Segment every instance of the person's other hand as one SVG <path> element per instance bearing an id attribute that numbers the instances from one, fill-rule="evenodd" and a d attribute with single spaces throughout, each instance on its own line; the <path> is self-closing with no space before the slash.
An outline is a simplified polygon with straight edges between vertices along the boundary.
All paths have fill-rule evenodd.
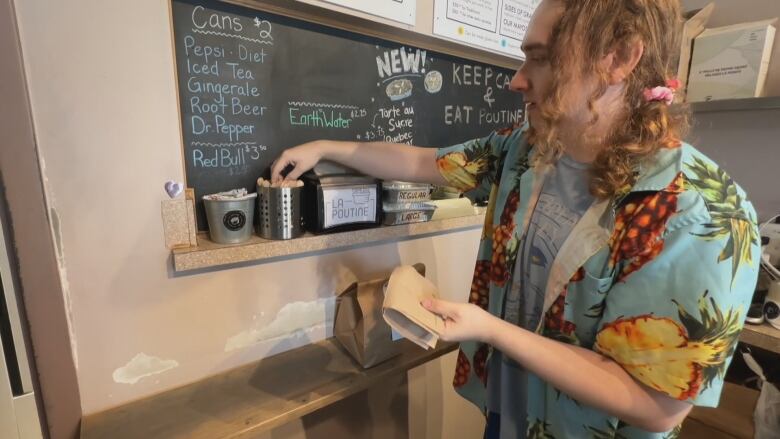
<path id="1" fill-rule="evenodd" d="M 444 319 L 445 327 L 444 333 L 439 334 L 441 339 L 445 341 L 476 341 L 487 342 L 495 317 L 476 305 L 464 303 L 458 303 L 434 299 L 427 299 L 422 301 L 422 305 L 428 310 L 440 316 Z"/>
<path id="2" fill-rule="evenodd" d="M 315 141 L 284 150 L 282 154 L 273 162 L 271 169 L 271 182 L 277 183 L 283 180 L 297 180 L 302 174 L 311 169 L 319 162 L 322 157 L 321 145 Z M 291 165 L 292 169 L 283 177 L 282 172 Z"/>

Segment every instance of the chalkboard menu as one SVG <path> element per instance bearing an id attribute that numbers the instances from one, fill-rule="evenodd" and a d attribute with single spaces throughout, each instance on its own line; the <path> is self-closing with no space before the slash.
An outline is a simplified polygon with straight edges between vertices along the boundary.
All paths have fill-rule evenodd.
<path id="1" fill-rule="evenodd" d="M 444 146 L 486 135 L 494 129 L 517 123 L 523 119 L 522 96 L 509 90 L 512 71 L 288 18 L 220 2 L 203 0 L 173 0 L 173 23 L 187 183 L 196 192 L 199 229 L 207 226 L 201 201 L 202 195 L 242 187 L 254 192 L 257 177 L 268 174 L 270 165 L 283 149 L 317 139 L 396 142 L 425 146 Z"/>

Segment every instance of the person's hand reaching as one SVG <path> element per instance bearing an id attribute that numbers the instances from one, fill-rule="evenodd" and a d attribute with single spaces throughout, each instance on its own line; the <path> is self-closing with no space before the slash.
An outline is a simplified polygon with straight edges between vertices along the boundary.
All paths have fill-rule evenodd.
<path id="1" fill-rule="evenodd" d="M 472 341 L 489 342 L 490 336 L 497 320 L 496 318 L 481 308 L 473 304 L 451 302 L 442 300 L 430 299 L 422 300 L 423 307 L 432 312 L 440 316 L 444 319 L 445 327 L 444 333 L 439 334 L 441 339 L 445 341 Z"/>
<path id="2" fill-rule="evenodd" d="M 283 180 L 297 180 L 302 174 L 311 169 L 321 160 L 322 156 L 321 145 L 317 142 L 309 142 L 286 150 L 273 162 L 271 169 L 271 182 L 277 183 Z M 289 167 L 292 169 L 283 177 L 282 172 Z"/>

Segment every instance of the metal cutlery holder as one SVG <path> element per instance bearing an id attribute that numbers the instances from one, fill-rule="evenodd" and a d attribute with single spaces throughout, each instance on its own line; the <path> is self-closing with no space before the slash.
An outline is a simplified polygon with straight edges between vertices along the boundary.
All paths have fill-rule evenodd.
<path id="1" fill-rule="evenodd" d="M 272 187 L 257 185 L 258 201 L 258 234 L 265 239 L 282 240 L 296 238 L 303 234 L 301 211 L 301 203 L 303 187 Z"/>

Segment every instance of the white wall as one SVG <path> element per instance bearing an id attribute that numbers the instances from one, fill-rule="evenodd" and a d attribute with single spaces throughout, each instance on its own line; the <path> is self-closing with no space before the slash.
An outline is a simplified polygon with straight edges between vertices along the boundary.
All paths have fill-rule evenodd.
<path id="1" fill-rule="evenodd" d="M 431 277 L 449 298 L 466 298 L 480 233 L 476 230 L 300 258 L 181 276 L 172 274 L 170 255 L 164 246 L 160 207 L 166 179 L 184 180 L 168 1 L 160 0 L 121 2 L 23 0 L 16 3 L 35 126 L 65 288 L 84 414 L 92 413 L 208 376 L 262 357 L 324 338 L 329 333 L 323 324 L 304 334 L 260 343 L 226 353 L 226 343 L 232 336 L 269 325 L 287 304 L 332 298 L 340 275 L 349 270 L 365 280 L 384 274 L 400 263 L 425 262 Z M 112 374 L 140 353 L 178 363 L 176 367 L 129 384 L 120 382 Z M 416 395 L 437 402 L 440 411 L 451 387 L 438 384 L 438 395 L 427 395 L 428 382 L 417 383 Z M 436 381 L 449 382 L 451 366 L 443 373 L 439 364 L 430 366 L 440 370 L 432 375 Z M 458 421 L 479 428 L 480 415 L 473 409 L 471 418 L 458 417 Z M 313 316 L 324 324 L 331 307 Z"/>
<path id="2" fill-rule="evenodd" d="M 698 148 L 718 163 L 745 189 L 750 200 L 754 203 L 760 219 L 766 220 L 780 212 L 780 110 L 709 113 L 695 114 L 693 130 L 688 140 Z"/>

